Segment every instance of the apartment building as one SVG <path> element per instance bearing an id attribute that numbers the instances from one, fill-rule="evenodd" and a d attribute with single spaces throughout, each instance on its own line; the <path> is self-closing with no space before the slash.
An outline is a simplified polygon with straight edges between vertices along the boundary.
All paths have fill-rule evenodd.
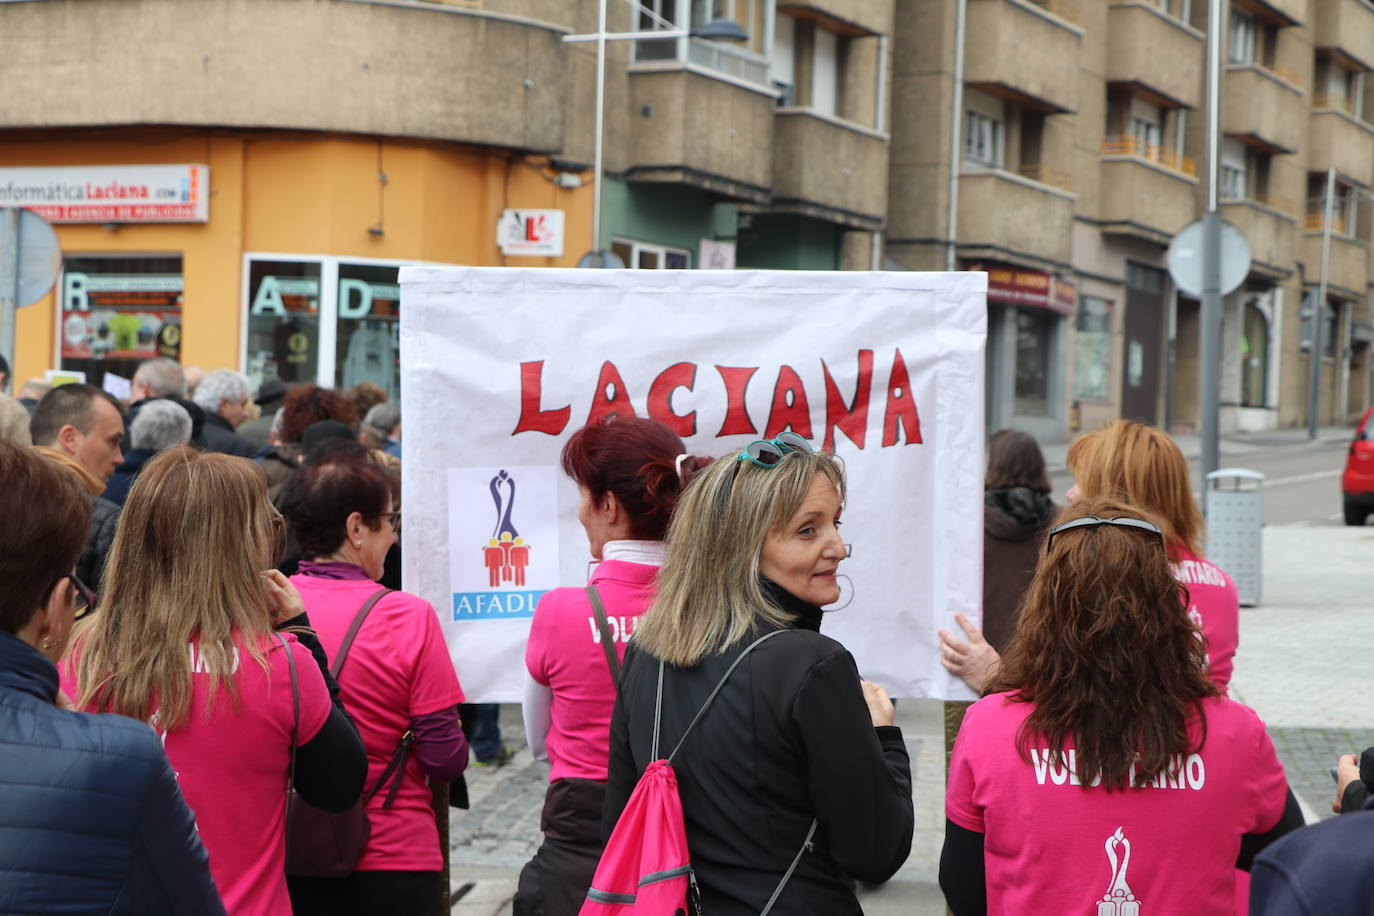
<path id="1" fill-rule="evenodd" d="M 887 257 L 912 269 L 983 267 L 989 270 L 988 426 L 1017 425 L 1052 441 L 1119 415 L 1188 431 L 1197 425 L 1199 304 L 1173 287 L 1164 258 L 1171 239 L 1204 210 L 1206 0 L 967 0 L 960 111 L 951 112 L 956 78 L 956 2 L 900 4 L 893 39 L 893 112 Z M 1311 315 L 1323 322 L 1319 421 L 1346 422 L 1370 403 L 1370 344 L 1374 337 L 1370 300 L 1370 188 L 1374 181 L 1374 94 L 1365 90 L 1374 61 L 1374 5 L 1366 0 L 1231 0 L 1221 111 L 1223 216 L 1244 232 L 1254 256 L 1249 276 L 1223 303 L 1222 429 L 1261 429 L 1306 423 Z M 1336 174 L 1326 302 L 1319 305 L 1327 170 Z M 954 117 L 960 129 L 957 156 L 950 156 Z"/>
<path id="2" fill-rule="evenodd" d="M 562 41 L 597 29 L 595 0 L 123 0 L 33 0 L 0 3 L 0 205 L 33 205 L 54 220 L 66 255 L 56 293 L 20 313 L 16 374 L 21 379 L 51 367 L 128 376 L 139 359 L 161 353 L 208 366 L 238 366 L 253 376 L 347 386 L 366 380 L 397 388 L 398 267 L 408 263 L 573 267 L 585 252 L 604 247 L 638 268 L 752 267 L 832 269 L 873 265 L 887 202 L 887 76 L 894 0 L 824 0 L 796 4 L 766 0 L 608 0 L 610 32 L 692 29 L 723 15 L 743 25 L 749 38 L 738 44 L 677 37 L 608 42 L 602 238 L 591 239 L 595 90 L 595 44 Z"/>

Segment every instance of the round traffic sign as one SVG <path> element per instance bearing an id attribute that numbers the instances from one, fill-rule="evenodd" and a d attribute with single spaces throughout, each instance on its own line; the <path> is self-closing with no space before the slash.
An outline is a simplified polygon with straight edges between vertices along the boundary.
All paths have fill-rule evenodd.
<path id="1" fill-rule="evenodd" d="M 9 214 L 14 211 L 0 210 L 0 284 L 0 296 L 9 292 L 14 282 L 11 271 L 14 260 L 15 244 L 19 246 L 17 308 L 33 304 L 47 294 L 55 282 L 61 267 L 61 250 L 55 232 L 50 224 L 35 212 L 21 208 L 18 212 L 18 234 L 15 236 L 15 220 Z"/>
<path id="2" fill-rule="evenodd" d="M 1181 290 L 1193 296 L 1201 296 L 1203 289 L 1203 234 L 1204 220 L 1199 219 L 1187 226 L 1176 235 L 1168 249 L 1167 262 L 1170 275 Z M 1226 295 L 1238 288 L 1248 274 L 1252 263 L 1250 245 L 1239 228 L 1221 219 L 1220 246 L 1220 295 Z"/>

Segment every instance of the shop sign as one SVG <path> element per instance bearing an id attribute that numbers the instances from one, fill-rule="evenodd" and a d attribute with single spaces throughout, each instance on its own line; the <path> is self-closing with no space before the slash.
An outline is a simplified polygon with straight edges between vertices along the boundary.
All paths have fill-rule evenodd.
<path id="1" fill-rule="evenodd" d="M 508 255 L 561 257 L 564 251 L 564 210 L 539 210 L 505 209 L 498 221 L 497 238 L 501 253 Z"/>
<path id="2" fill-rule="evenodd" d="M 208 221 L 209 167 L 197 164 L 173 164 L 169 165 L 140 165 L 0 168 L 0 207 L 26 207 L 54 223 L 156 223 Z"/>
<path id="3" fill-rule="evenodd" d="M 398 283 L 372 283 L 365 280 L 353 278 L 340 278 L 338 286 L 338 314 L 341 319 L 358 319 L 372 317 L 394 317 L 398 314 L 400 293 Z"/>
<path id="4" fill-rule="evenodd" d="M 62 279 L 63 312 L 61 354 L 64 359 L 140 359 L 161 356 L 179 357 L 183 279 L 180 275 L 134 274 L 106 275 L 67 270 Z"/>
<path id="5" fill-rule="evenodd" d="M 1070 316 L 1076 313 L 1076 288 L 1074 283 L 1045 272 L 1010 268 L 989 267 L 984 265 L 972 265 L 969 270 L 985 270 L 988 275 L 988 300 L 1011 304 L 1045 308 Z"/>
<path id="6" fill-rule="evenodd" d="M 736 257 L 736 247 L 734 242 L 705 239 L 699 241 L 699 267 L 703 269 L 731 270 L 735 269 Z"/>

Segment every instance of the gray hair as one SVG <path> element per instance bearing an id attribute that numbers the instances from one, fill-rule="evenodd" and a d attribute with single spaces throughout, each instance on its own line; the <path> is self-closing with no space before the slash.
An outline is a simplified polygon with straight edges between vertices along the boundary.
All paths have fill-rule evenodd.
<path id="1" fill-rule="evenodd" d="M 694 667 L 704 658 L 742 640 L 759 622 L 782 628 L 795 618 L 766 594 L 761 585 L 759 561 L 766 536 L 796 514 L 818 474 L 832 482 L 843 505 L 846 490 L 843 466 L 834 455 L 816 452 L 788 452 L 778 465 L 766 468 L 738 460 L 741 449 L 732 450 L 693 476 L 676 507 L 669 527 L 665 561 L 657 576 L 654 601 L 636 623 L 634 640 L 644 652 L 679 667 Z"/>
<path id="2" fill-rule="evenodd" d="M 193 402 L 206 411 L 212 413 L 218 412 L 221 402 L 226 401 L 237 403 L 251 396 L 252 387 L 249 378 L 243 373 L 227 369 L 221 369 L 210 373 L 198 384 L 192 398 Z"/>
<path id="3" fill-rule="evenodd" d="M 182 367 L 176 360 L 165 357 L 147 359 L 138 365 L 132 381 L 146 383 L 152 397 L 185 397 L 186 389 L 186 380 Z"/>
<path id="4" fill-rule="evenodd" d="M 32 445 L 32 440 L 29 427 L 30 418 L 27 409 L 16 399 L 4 394 L 0 393 L 0 441 L 26 447 Z"/>
<path id="5" fill-rule="evenodd" d="M 387 401 L 375 405 L 368 410 L 363 422 L 377 430 L 385 437 L 390 435 L 395 426 L 401 422 L 401 411 L 399 406 L 393 402 Z"/>
<path id="6" fill-rule="evenodd" d="M 156 452 L 188 442 L 192 433 L 192 420 L 186 409 L 172 400 L 161 399 L 148 402 L 138 409 L 130 428 L 131 447 Z"/>

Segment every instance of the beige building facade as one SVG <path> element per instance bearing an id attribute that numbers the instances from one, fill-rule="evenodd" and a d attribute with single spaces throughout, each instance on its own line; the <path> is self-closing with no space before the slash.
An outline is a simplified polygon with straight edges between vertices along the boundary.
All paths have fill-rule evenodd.
<path id="1" fill-rule="evenodd" d="M 1018 425 L 1052 442 L 1120 416 L 1191 432 L 1197 426 L 1199 304 L 1171 283 L 1165 256 L 1173 237 L 1205 209 L 1206 0 L 967 0 L 960 111 L 952 113 L 956 81 L 956 2 L 900 4 L 894 36 L 893 125 L 886 252 L 890 262 L 915 269 L 984 267 L 990 271 L 987 426 Z M 1363 0 L 1232 0 L 1226 21 L 1221 194 L 1223 216 L 1244 232 L 1253 254 L 1251 273 L 1223 303 L 1222 429 L 1262 430 L 1307 422 L 1310 314 L 1323 323 L 1319 422 L 1347 423 L 1369 405 L 1371 384 L 1370 189 L 1374 182 L 1374 4 Z M 1326 302 L 1317 308 L 1322 262 L 1327 169 L 1335 169 Z M 950 155 L 956 115 L 958 156 Z"/>

